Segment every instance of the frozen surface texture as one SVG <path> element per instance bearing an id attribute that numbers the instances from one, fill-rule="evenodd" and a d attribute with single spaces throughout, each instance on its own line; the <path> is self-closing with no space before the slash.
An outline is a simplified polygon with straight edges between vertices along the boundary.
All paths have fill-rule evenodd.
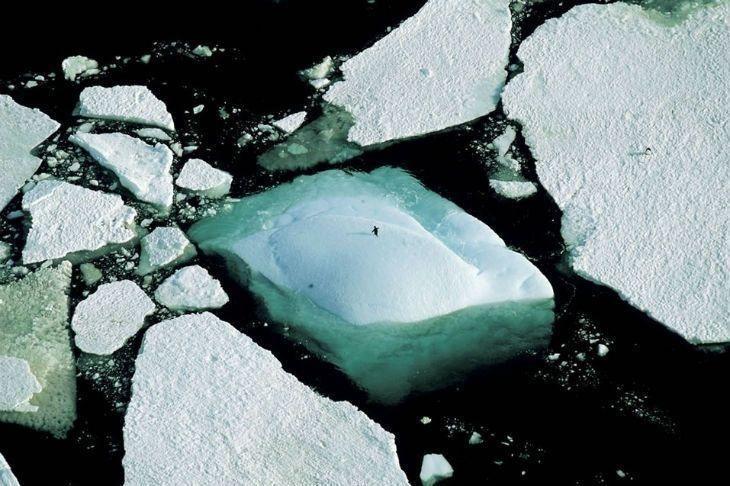
<path id="1" fill-rule="evenodd" d="M 165 131 L 158 128 L 141 128 L 134 130 L 135 134 L 141 137 L 154 139 L 162 141 L 169 141 L 173 139 Z"/>
<path id="2" fill-rule="evenodd" d="M 429 0 L 421 10 L 372 46 L 341 65 L 344 81 L 332 84 L 324 97 L 326 101 L 343 107 L 353 115 L 355 123 L 349 133 L 349 140 L 364 146 L 425 134 L 463 123 L 490 113 L 496 107 L 505 78 L 511 37 L 511 18 L 508 0 L 483 0 L 466 2 L 462 0 Z"/>
<path id="3" fill-rule="evenodd" d="M 173 160 L 173 153 L 166 145 L 159 143 L 153 146 L 133 137 L 120 133 L 93 134 L 89 133 L 78 133 L 69 137 L 70 141 L 86 150 L 99 164 L 115 173 L 123 186 L 131 191 L 139 200 L 150 203 L 162 209 L 167 209 L 173 204 L 173 180 L 170 171 Z"/>
<path id="4" fill-rule="evenodd" d="M 206 162 L 200 159 L 190 159 L 183 167 L 175 183 L 180 188 L 208 197 L 215 198 L 225 196 L 230 190 L 232 181 L 232 177 L 229 173 L 215 168 Z"/>
<path id="5" fill-rule="evenodd" d="M 519 200 L 537 193 L 537 187 L 532 182 L 515 180 L 509 181 L 506 180 L 490 179 L 489 183 L 491 188 L 500 195 L 506 198 Z"/>
<path id="6" fill-rule="evenodd" d="M 423 486 L 432 486 L 442 480 L 453 476 L 453 469 L 443 455 L 439 454 L 426 454 L 423 459 L 422 466 L 419 477 Z"/>
<path id="7" fill-rule="evenodd" d="M 144 326 L 145 318 L 155 310 L 155 304 L 136 283 L 128 280 L 123 280 L 102 285 L 92 294 L 76 306 L 71 325 L 74 332 L 76 346 L 84 352 L 100 355 L 111 354 L 123 346 L 128 339 L 133 336 Z"/>
<path id="8" fill-rule="evenodd" d="M 174 131 L 174 123 L 171 115 L 167 110 L 165 103 L 158 99 L 147 87 L 134 85 L 109 87 L 95 86 L 85 88 L 80 95 L 79 102 L 75 111 L 78 116 L 123 121 L 153 126 Z"/>
<path id="9" fill-rule="evenodd" d="M 728 107 L 730 100 L 730 79 L 727 58 L 730 47 L 730 2 L 721 2 L 715 6 L 696 9 L 681 23 L 668 26 L 637 6 L 622 4 L 578 6 L 560 18 L 547 21 L 517 51 L 525 70 L 506 87 L 503 100 L 508 115 L 522 123 L 525 139 L 535 157 L 538 177 L 563 211 L 562 233 L 569 249 L 573 268 L 583 276 L 616 289 L 625 299 L 694 343 L 730 342 L 730 265 L 728 193 L 730 166 Z"/>
<path id="10" fill-rule="evenodd" d="M 29 402 L 33 395 L 41 391 L 42 387 L 31 370 L 27 361 L 23 359 L 10 356 L 4 356 L 0 355 L 0 411 L 36 412 L 39 407 L 29 404 Z"/>
<path id="11" fill-rule="evenodd" d="M 228 297 L 218 281 L 211 276 L 205 269 L 197 265 L 193 265 L 180 269 L 162 283 L 155 292 L 155 298 L 159 303 L 172 310 L 181 311 L 193 311 L 220 308 L 228 302 Z"/>
<path id="12" fill-rule="evenodd" d="M 272 124 L 287 134 L 293 133 L 296 130 L 303 124 L 305 120 L 307 115 L 307 111 L 302 111 L 290 115 L 283 118 L 274 122 Z"/>
<path id="13" fill-rule="evenodd" d="M 29 231 L 23 251 L 23 262 L 27 264 L 52 259 L 62 258 L 71 253 L 86 251 L 94 252 L 102 249 L 108 245 L 125 243 L 136 237 L 134 226 L 135 210 L 123 204 L 122 198 L 117 195 L 102 193 L 60 181 L 47 180 L 40 182 L 23 197 L 23 209 L 31 215 L 32 225 Z"/>
<path id="14" fill-rule="evenodd" d="M 195 225 L 189 234 L 202 250 L 224 256 L 232 273 L 263 299 L 273 319 L 295 327 L 312 347 L 333 361 L 380 400 L 397 400 L 413 389 L 435 388 L 476 364 L 502 361 L 533 347 L 539 347 L 551 332 L 553 289 L 540 271 L 521 255 L 510 250 L 490 228 L 451 203 L 422 187 L 418 181 L 399 169 L 383 168 L 369 174 L 326 171 L 239 201 L 230 211 Z M 371 232 L 377 225 L 379 237 Z"/>
<path id="15" fill-rule="evenodd" d="M 9 465 L 5 460 L 2 454 L 0 452 L 0 486 L 20 486 L 19 483 L 11 470 Z"/>
<path id="16" fill-rule="evenodd" d="M 62 69 L 65 79 L 71 81 L 75 81 L 77 77 L 82 77 L 89 74 L 98 73 L 98 62 L 85 56 L 78 55 L 76 56 L 72 56 L 67 58 L 62 61 Z"/>
<path id="17" fill-rule="evenodd" d="M 159 227 L 141 239 L 141 253 L 139 266 L 137 272 L 141 275 L 145 275 L 164 267 L 182 263 L 189 260 L 194 257 L 197 253 L 194 246 L 180 229 L 175 227 Z"/>
<path id="18" fill-rule="evenodd" d="M 20 424 L 50 433 L 57 437 L 65 437 L 76 417 L 76 372 L 68 328 L 68 299 L 67 294 L 71 281 L 71 265 L 66 261 L 57 266 L 39 270 L 18 281 L 0 287 L 0 355 L 18 358 L 27 361 L 42 390 L 31 398 L 29 405 L 39 408 L 34 412 L 0 412 L 0 421 Z"/>
<path id="19" fill-rule="evenodd" d="M 398 463 L 394 437 L 349 403 L 332 401 L 320 396 L 282 369 L 278 360 L 268 351 L 256 345 L 251 339 L 209 313 L 184 316 L 159 323 L 148 330 L 136 365 L 131 400 L 125 420 L 124 433 L 125 456 L 123 462 L 127 486 L 196 484 L 200 486 L 229 484 L 302 485 L 324 484 L 339 485 L 379 484 L 407 485 L 407 480 Z"/>
<path id="20" fill-rule="evenodd" d="M 44 141 L 58 129 L 60 125 L 39 110 L 28 108 L 18 104 L 10 97 L 6 95 L 0 95 L 0 212 L 25 183 L 38 169 L 42 160 L 30 154 L 31 150 Z"/>

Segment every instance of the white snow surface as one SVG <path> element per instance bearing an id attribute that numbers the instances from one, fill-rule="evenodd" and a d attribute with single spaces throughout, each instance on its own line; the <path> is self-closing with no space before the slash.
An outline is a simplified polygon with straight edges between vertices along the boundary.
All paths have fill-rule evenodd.
<path id="1" fill-rule="evenodd" d="M 426 454 L 423 459 L 422 466 L 419 477 L 423 486 L 431 486 L 442 480 L 453 476 L 453 469 L 447 460 L 440 454 Z"/>
<path id="2" fill-rule="evenodd" d="M 509 126 L 505 128 L 504 132 L 495 138 L 492 142 L 493 147 L 500 157 L 504 157 L 507 153 L 513 142 L 516 136 L 516 131 L 513 127 Z"/>
<path id="3" fill-rule="evenodd" d="M 229 193 L 233 178 L 229 173 L 215 168 L 208 163 L 201 159 L 190 159 L 184 165 L 175 183 L 179 187 L 212 198 L 221 197 Z"/>
<path id="4" fill-rule="evenodd" d="M 44 141 L 58 129 L 60 125 L 39 110 L 28 108 L 17 103 L 10 97 L 6 95 L 0 95 L 0 211 L 6 206 L 24 184 L 40 167 L 41 159 L 32 155 L 31 150 Z"/>
<path id="5" fill-rule="evenodd" d="M 502 96 L 506 113 L 522 124 L 525 138 L 535 158 L 538 177 L 563 211 L 562 233 L 570 251 L 572 267 L 582 276 L 616 289 L 625 299 L 694 343 L 730 342 L 730 222 L 727 199 L 730 170 L 728 106 L 730 95 L 727 55 L 730 50 L 730 2 L 697 9 L 675 26 L 659 23 L 639 6 L 620 4 L 577 6 L 560 18 L 549 20 L 522 44 L 518 52 L 525 71 L 510 82 Z"/>
<path id="6" fill-rule="evenodd" d="M 506 198 L 518 200 L 532 195 L 537 192 L 537 188 L 534 183 L 527 181 L 520 181 L 518 180 L 510 181 L 494 179 L 490 179 L 489 183 L 491 188 L 500 195 Z"/>
<path id="7" fill-rule="evenodd" d="M 163 130 L 158 128 L 141 128 L 134 130 L 134 133 L 140 137 L 146 138 L 150 138 L 162 141 L 170 141 L 171 139 L 170 135 Z"/>
<path id="8" fill-rule="evenodd" d="M 122 133 L 107 133 L 101 134 L 77 133 L 69 137 L 69 141 L 85 149 L 99 164 L 115 173 L 123 186 L 131 191 L 139 200 L 150 203 L 162 209 L 167 209 L 172 205 L 174 192 L 172 176 L 170 172 L 173 160 L 173 153 L 166 145 L 159 143 L 153 146 L 138 139 Z"/>
<path id="9" fill-rule="evenodd" d="M 283 118 L 273 122 L 272 124 L 287 134 L 291 133 L 298 129 L 304 122 L 307 115 L 307 111 L 299 111 L 301 112 L 294 113 Z"/>
<path id="10" fill-rule="evenodd" d="M 344 81 L 334 83 L 324 96 L 324 100 L 342 107 L 354 116 L 354 126 L 349 130 L 348 140 L 364 146 L 425 134 L 467 122 L 490 113 L 496 106 L 505 80 L 511 36 L 511 18 L 508 0 L 483 0 L 466 2 L 462 0 L 429 0 L 421 10 L 372 46 L 341 65 Z"/>
<path id="11" fill-rule="evenodd" d="M 135 123 L 157 127 L 172 131 L 176 129 L 171 115 L 167 110 L 165 103 L 160 100 L 145 86 L 131 85 L 109 87 L 95 86 L 86 88 L 81 92 L 75 112 L 78 116 Z"/>
<path id="12" fill-rule="evenodd" d="M 33 373 L 28 362 L 24 359 L 11 356 L 4 356 L 0 355 L 0 411 L 36 412 L 38 407 L 29 403 L 33 395 L 42 391 L 42 387 Z"/>
<path id="13" fill-rule="evenodd" d="M 0 452 L 0 486 L 20 486 L 19 483 L 10 468 L 10 467 Z"/>
<path id="14" fill-rule="evenodd" d="M 76 56 L 72 56 L 67 58 L 62 61 L 62 69 L 66 80 L 75 81 L 77 77 L 83 76 L 90 72 L 98 72 L 98 62 L 85 56 L 78 55 Z"/>
<path id="15" fill-rule="evenodd" d="M 145 275 L 166 266 L 184 262 L 195 256 L 196 252 L 195 248 L 182 231 L 176 227 L 158 227 L 141 239 L 141 253 L 138 271 L 139 275 Z"/>
<path id="16" fill-rule="evenodd" d="M 229 484 L 284 484 L 293 486 L 319 484 L 370 484 L 407 485 L 407 478 L 399 467 L 394 437 L 349 403 L 332 401 L 319 395 L 282 369 L 279 360 L 228 324 L 209 313 L 184 316 L 159 323 L 148 330 L 136 364 L 131 400 L 125 417 L 123 462 L 126 486 L 195 484 L 199 486 Z"/>
<path id="17" fill-rule="evenodd" d="M 123 280 L 100 285 L 96 291 L 77 305 L 70 325 L 75 333 L 75 342 L 77 347 L 84 352 L 100 355 L 106 355 L 111 354 L 123 346 L 128 339 L 133 336 L 144 326 L 145 318 L 155 311 L 155 304 L 138 285 L 129 280 Z"/>
<path id="18" fill-rule="evenodd" d="M 28 233 L 22 255 L 25 264 L 61 258 L 73 252 L 99 250 L 108 245 L 126 243 L 137 236 L 133 226 L 137 211 L 123 204 L 122 198 L 117 195 L 95 191 L 64 182 L 52 180 L 46 180 L 38 182 L 35 187 L 24 195 L 22 204 L 23 210 L 30 213 L 32 225 Z"/>
<path id="19" fill-rule="evenodd" d="M 228 302 L 228 297 L 218 280 L 214 279 L 205 269 L 197 265 L 192 265 L 178 270 L 158 287 L 155 293 L 155 298 L 159 303 L 172 310 L 181 311 L 193 311 L 220 308 Z"/>

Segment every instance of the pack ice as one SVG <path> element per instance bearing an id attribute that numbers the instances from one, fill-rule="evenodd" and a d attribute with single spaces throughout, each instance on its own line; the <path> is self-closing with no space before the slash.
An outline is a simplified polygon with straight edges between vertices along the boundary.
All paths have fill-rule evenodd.
<path id="1" fill-rule="evenodd" d="M 730 86 L 727 63 L 730 46 L 730 2 L 694 9 L 682 23 L 661 23 L 639 7 L 618 2 L 610 5 L 587 5 L 576 7 L 560 18 L 548 21 L 521 45 L 517 55 L 524 63 L 524 72 L 513 79 L 504 91 L 503 100 L 507 114 L 522 123 L 525 139 L 535 157 L 538 177 L 563 211 L 562 233 L 568 247 L 574 270 L 585 277 L 616 289 L 621 296 L 694 343 L 730 342 L 730 265 L 728 193 L 730 124 L 727 115 Z"/>
<path id="2" fill-rule="evenodd" d="M 6 95 L 0 95 L 0 211 L 6 206 L 24 184 L 38 169 L 42 160 L 32 155 L 31 150 L 44 141 L 58 129 L 60 125 L 39 110 L 28 108 L 18 104 L 10 97 Z"/>
<path id="3" fill-rule="evenodd" d="M 17 479 L 14 475 L 8 464 L 0 452 L 0 486 L 19 486 Z"/>
<path id="4" fill-rule="evenodd" d="M 158 227 L 141 239 L 141 252 L 139 265 L 137 271 L 138 275 L 145 275 L 161 268 L 178 264 L 189 260 L 194 257 L 197 253 L 195 248 L 180 229 L 175 227 Z"/>
<path id="5" fill-rule="evenodd" d="M 154 484 L 158 485 L 285 484 L 290 485 L 335 484 L 374 484 L 407 485 L 407 480 L 398 463 L 394 437 L 349 403 L 332 401 L 319 395 L 284 371 L 276 357 L 225 322 L 208 313 L 184 316 L 159 323 L 148 330 L 136 363 L 132 394 L 124 425 L 124 446 L 126 453 L 123 462 L 126 486 Z"/>
<path id="6" fill-rule="evenodd" d="M 174 123 L 171 115 L 167 110 L 165 103 L 160 100 L 145 86 L 132 85 L 108 87 L 96 86 L 86 88 L 81 92 L 78 104 L 74 112 L 78 116 L 135 123 L 152 126 L 174 131 Z"/>
<path id="7" fill-rule="evenodd" d="M 324 99 L 349 111 L 354 116 L 354 124 L 349 132 L 349 140 L 364 147 L 396 139 L 421 135 L 463 123 L 490 113 L 496 107 L 505 78 L 511 37 L 511 18 L 508 0 L 485 0 L 470 2 L 459 0 L 430 0 L 416 14 L 369 48 L 342 64 L 343 81 L 334 83 L 325 94 Z"/>
<path id="8" fill-rule="evenodd" d="M 195 225 L 189 233 L 203 251 L 223 255 L 232 274 L 262 299 L 274 320 L 294 327 L 310 348 L 337 364 L 376 399 L 387 402 L 398 400 L 411 391 L 433 389 L 457 379 L 462 373 L 476 365 L 506 360 L 525 350 L 541 346 L 551 333 L 553 292 L 548 280 L 523 256 L 510 250 L 490 228 L 453 204 L 422 187 L 420 183 L 402 170 L 384 167 L 368 174 L 333 170 L 306 177 L 238 202 L 229 211 Z"/>

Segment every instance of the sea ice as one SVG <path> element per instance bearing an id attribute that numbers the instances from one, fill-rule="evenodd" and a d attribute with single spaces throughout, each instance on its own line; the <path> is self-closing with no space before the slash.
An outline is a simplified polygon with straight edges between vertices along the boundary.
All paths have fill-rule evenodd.
<path id="1" fill-rule="evenodd" d="M 20 486 L 19 483 L 11 470 L 9 465 L 5 460 L 2 454 L 0 452 L 0 486 Z"/>
<path id="2" fill-rule="evenodd" d="M 6 206 L 24 184 L 38 169 L 42 160 L 32 155 L 31 150 L 44 141 L 59 128 L 59 124 L 37 109 L 28 108 L 18 104 L 10 97 L 6 95 L 0 95 L 0 211 Z"/>
<path id="3" fill-rule="evenodd" d="M 180 229 L 175 227 L 159 227 L 146 236 L 141 239 L 141 253 L 139 265 L 137 272 L 140 275 L 145 275 L 164 267 L 175 265 L 186 262 L 195 256 L 197 253 L 194 246 Z"/>
<path id="4" fill-rule="evenodd" d="M 311 348 L 339 366 L 378 400 L 394 402 L 412 390 L 432 389 L 458 379 L 461 374 L 479 364 L 502 362 L 528 349 L 542 346 L 551 333 L 553 291 L 545 276 L 523 256 L 510 250 L 490 228 L 448 201 L 423 188 L 419 182 L 400 169 L 382 168 L 368 174 L 328 170 L 244 199 L 217 216 L 197 223 L 188 233 L 203 251 L 224 256 L 232 274 L 264 300 L 272 319 L 295 328 Z M 378 226 L 379 236 L 370 232 Z"/>
<path id="5" fill-rule="evenodd" d="M 150 138 L 155 139 L 161 141 L 170 141 L 171 137 L 164 130 L 157 128 L 141 128 L 134 130 L 134 133 L 140 137 L 146 138 Z"/>
<path id="6" fill-rule="evenodd" d="M 499 156 L 504 157 L 507 153 L 513 142 L 516 136 L 516 131 L 513 127 L 509 126 L 505 130 L 502 134 L 495 138 L 492 142 L 493 147 L 497 152 Z"/>
<path id="7" fill-rule="evenodd" d="M 307 111 L 300 111 L 273 122 L 272 124 L 287 134 L 290 134 L 297 130 L 304 122 L 307 115 Z"/>
<path id="8" fill-rule="evenodd" d="M 69 137 L 69 141 L 85 149 L 99 164 L 115 173 L 124 187 L 130 190 L 139 200 L 150 203 L 162 209 L 167 209 L 172 205 L 174 189 L 172 176 L 170 172 L 173 160 L 173 153 L 166 145 L 159 143 L 154 146 L 149 145 L 138 139 L 122 133 L 106 133 L 102 134 L 78 133 Z"/>
<path id="9" fill-rule="evenodd" d="M 144 326 L 145 318 L 155 311 L 155 304 L 136 283 L 128 280 L 124 280 L 100 285 L 96 291 L 77 305 L 71 322 L 71 326 L 75 334 L 75 342 L 77 347 L 84 352 L 100 355 L 106 355 L 111 354 L 123 346 L 128 339 L 133 336 Z"/>
<path id="10" fill-rule="evenodd" d="M 423 486 L 431 486 L 444 479 L 451 478 L 453 475 L 453 469 L 443 455 L 437 454 L 426 454 L 423 459 L 421 471 L 419 476 Z"/>
<path id="11" fill-rule="evenodd" d="M 324 96 L 324 100 L 345 108 L 353 115 L 355 123 L 349 133 L 348 140 L 366 146 L 403 138 L 421 135 L 470 121 L 490 113 L 497 105 L 506 74 L 511 36 L 510 0 L 482 0 L 474 3 L 461 0 L 430 0 L 417 13 L 372 46 L 341 65 L 344 81 L 334 83 Z"/>
<path id="12" fill-rule="evenodd" d="M 158 485 L 285 484 L 289 485 L 334 484 L 342 485 L 371 483 L 406 486 L 407 479 L 399 467 L 394 437 L 349 403 L 332 401 L 319 395 L 282 369 L 277 359 L 246 336 L 209 313 L 184 316 L 157 324 L 147 331 L 136 365 L 132 388 L 132 398 L 126 414 L 124 430 L 124 466 L 126 486 L 154 484 Z"/>
<path id="13" fill-rule="evenodd" d="M 193 311 L 220 308 L 228 302 L 228 297 L 218 281 L 211 276 L 205 269 L 197 265 L 182 268 L 166 279 L 157 289 L 155 293 L 155 298 L 159 303 L 172 310 L 181 311 Z"/>
<path id="14" fill-rule="evenodd" d="M 192 192 L 211 198 L 217 198 L 226 195 L 230 190 L 232 181 L 232 177 L 229 173 L 215 168 L 206 162 L 200 159 L 191 159 L 185 163 L 175 183 L 177 186 Z"/>
<path id="15" fill-rule="evenodd" d="M 39 408 L 31 413 L 18 411 L 0 412 L 0 421 L 19 424 L 48 432 L 57 437 L 65 437 L 76 417 L 76 369 L 68 329 L 68 292 L 71 282 L 71 265 L 66 261 L 55 267 L 40 269 L 19 281 L 0 286 L 0 355 L 13 357 L 27 361 L 33 374 L 41 386 L 41 390 L 30 399 L 29 405 Z"/>
<path id="16" fill-rule="evenodd" d="M 32 225 L 28 233 L 23 253 L 23 264 L 39 262 L 50 259 L 62 258 L 72 253 L 83 251 L 94 252 L 112 244 L 120 244 L 128 242 L 137 236 L 134 228 L 135 210 L 125 205 L 121 197 L 54 180 L 44 180 L 36 184 L 34 188 L 24 195 L 22 204 L 23 210 L 30 213 Z"/>
<path id="17" fill-rule="evenodd" d="M 301 74 L 311 81 L 322 80 L 326 78 L 332 71 L 334 66 L 333 60 L 331 56 L 326 56 L 321 62 L 309 68 L 302 71 Z"/>
<path id="18" fill-rule="evenodd" d="M 62 69 L 66 80 L 75 81 L 77 77 L 81 77 L 90 74 L 98 73 L 98 62 L 87 57 L 78 55 L 80 56 L 72 56 L 67 58 L 62 61 Z"/>
<path id="19" fill-rule="evenodd" d="M 524 64 L 524 72 L 516 76 L 505 89 L 503 100 L 506 113 L 523 125 L 523 135 L 535 158 L 537 175 L 563 211 L 562 231 L 574 270 L 584 277 L 616 289 L 623 298 L 694 343 L 730 342 L 730 245 L 730 215 L 727 198 L 730 176 L 729 125 L 726 120 L 730 86 L 726 59 L 730 48 L 730 2 L 694 9 L 683 22 L 669 25 L 640 7 L 619 2 L 608 5 L 577 6 L 558 19 L 548 20 L 523 42 L 517 54 Z"/>
<path id="20" fill-rule="evenodd" d="M 33 373 L 28 362 L 24 359 L 8 356 L 0 355 L 0 411 L 36 412 L 38 407 L 29 403 L 34 395 L 42 391 L 42 387 Z"/>
<path id="21" fill-rule="evenodd" d="M 528 181 L 512 180 L 511 181 L 494 179 L 490 179 L 489 182 L 491 188 L 500 195 L 506 198 L 519 200 L 537 193 L 537 188 L 534 183 Z"/>
<path id="22" fill-rule="evenodd" d="M 165 103 L 160 100 L 145 86 L 118 86 L 110 87 L 94 86 L 85 88 L 80 95 L 78 104 L 75 111 L 78 116 L 111 120 L 116 120 L 153 126 L 174 131 L 174 123 L 171 115 L 167 110 Z"/>

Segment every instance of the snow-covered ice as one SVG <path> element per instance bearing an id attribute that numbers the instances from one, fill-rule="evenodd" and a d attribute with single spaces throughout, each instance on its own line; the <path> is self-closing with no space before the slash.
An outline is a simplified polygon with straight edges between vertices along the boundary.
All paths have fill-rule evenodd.
<path id="1" fill-rule="evenodd" d="M 521 123 L 526 141 L 536 160 L 537 175 L 563 212 L 562 233 L 569 249 L 572 267 L 582 276 L 616 289 L 623 298 L 694 343 L 730 342 L 730 245 L 730 215 L 727 198 L 730 175 L 730 125 L 727 121 L 730 81 L 726 61 L 730 46 L 730 3 L 724 2 L 693 10 L 682 22 L 669 25 L 640 7 L 619 2 L 608 5 L 583 5 L 543 24 L 521 46 L 517 54 L 524 64 L 524 72 L 516 76 L 505 89 L 503 100 L 506 114 Z"/>
<path id="2" fill-rule="evenodd" d="M 76 56 L 72 56 L 67 58 L 62 61 L 62 69 L 66 80 L 75 81 L 77 77 L 82 77 L 91 74 L 98 73 L 98 62 L 85 56 L 78 55 Z"/>
<path id="3" fill-rule="evenodd" d="M 185 262 L 194 257 L 197 253 L 194 246 L 180 229 L 176 227 L 158 227 L 141 239 L 141 253 L 139 265 L 137 272 L 140 275 L 145 275 L 164 267 L 180 264 Z"/>
<path id="4" fill-rule="evenodd" d="M 453 469 L 447 460 L 440 454 L 426 454 L 423 459 L 422 465 L 419 477 L 423 486 L 431 486 L 444 479 L 451 478 L 453 475 Z"/>
<path id="5" fill-rule="evenodd" d="M 394 437 L 349 403 L 332 401 L 319 395 L 282 369 L 279 361 L 268 351 L 255 344 L 251 339 L 209 313 L 184 316 L 159 323 L 148 330 L 136 364 L 131 400 L 125 417 L 123 466 L 127 486 L 155 484 L 159 485 L 284 484 L 293 486 L 319 484 L 368 484 L 407 485 L 407 478 L 399 467 Z"/>
<path id="6" fill-rule="evenodd" d="M 29 404 L 39 408 L 34 412 L 0 412 L 0 421 L 20 424 L 51 433 L 57 437 L 65 437 L 76 417 L 76 372 L 74 355 L 72 351 L 68 327 L 68 292 L 71 282 L 71 265 L 66 261 L 55 267 L 40 269 L 20 280 L 0 287 L 0 355 L 14 357 L 27 361 L 33 374 L 41 386 L 41 390 L 32 397 Z"/>
<path id="7" fill-rule="evenodd" d="M 232 274 L 262 298 L 274 320 L 297 329 L 314 351 L 322 352 L 379 400 L 395 401 L 412 390 L 437 388 L 478 364 L 504 361 L 525 350 L 542 346 L 551 332 L 553 292 L 549 281 L 523 256 L 510 250 L 491 229 L 453 204 L 422 187 L 420 183 L 401 169 L 381 168 L 369 174 L 326 171 L 239 201 L 228 211 L 196 224 L 188 233 L 203 251 L 223 255 Z M 379 237 L 370 233 L 374 226 L 380 227 Z"/>
<path id="8" fill-rule="evenodd" d="M 28 362 L 24 359 L 11 356 L 6 356 L 0 355 L 0 411 L 36 412 L 38 407 L 29 403 L 34 394 L 41 392 L 42 387 L 33 373 Z"/>
<path id="9" fill-rule="evenodd" d="M 44 141 L 58 129 L 60 125 L 39 110 L 28 108 L 17 103 L 10 97 L 6 95 L 0 95 L 0 211 L 6 206 L 24 184 L 40 167 L 41 159 L 32 155 L 31 150 Z"/>
<path id="10" fill-rule="evenodd" d="M 0 486 L 20 486 L 10 467 L 1 453 L 0 454 Z"/>
<path id="11" fill-rule="evenodd" d="M 22 255 L 25 264 L 61 258 L 73 253 L 82 251 L 95 252 L 109 245 L 126 243 L 135 238 L 134 220 L 137 212 L 124 204 L 120 196 L 92 190 L 64 182 L 53 180 L 44 180 L 36 184 L 34 188 L 24 195 L 22 203 L 23 210 L 30 213 L 32 225 L 28 233 Z"/>
<path id="12" fill-rule="evenodd" d="M 140 137 L 147 138 L 155 139 L 161 141 L 170 141 L 171 139 L 170 135 L 163 130 L 158 128 L 141 128 L 134 130 L 134 133 Z"/>
<path id="13" fill-rule="evenodd" d="M 489 183 L 491 188 L 500 195 L 506 198 L 519 200 L 537 193 L 537 188 L 535 184 L 529 181 L 513 180 L 509 180 L 490 179 Z"/>
<path id="14" fill-rule="evenodd" d="M 124 187 L 130 190 L 139 200 L 150 203 L 162 209 L 167 209 L 173 204 L 173 179 L 170 171 L 173 160 L 173 153 L 166 145 L 159 143 L 153 146 L 146 143 L 141 140 L 122 133 L 106 133 L 102 134 L 78 133 L 69 137 L 69 141 L 85 149 L 99 164 L 115 173 Z"/>
<path id="15" fill-rule="evenodd" d="M 326 56 L 321 62 L 309 68 L 302 71 L 301 74 L 311 81 L 322 80 L 326 78 L 332 71 L 334 67 L 334 63 L 331 56 Z"/>
<path id="16" fill-rule="evenodd" d="M 219 308 L 225 305 L 229 299 L 218 280 L 214 279 L 205 269 L 197 265 L 192 265 L 179 270 L 165 280 L 155 291 L 155 298 L 159 303 L 172 310 L 181 311 L 193 311 Z"/>
<path id="17" fill-rule="evenodd" d="M 111 354 L 123 346 L 128 339 L 133 336 L 144 326 L 145 318 L 155 311 L 155 304 L 138 285 L 129 280 L 124 280 L 100 285 L 96 291 L 77 305 L 71 322 L 71 326 L 75 334 L 75 342 L 77 347 L 84 352 L 100 355 L 106 355 Z"/>
<path id="18" fill-rule="evenodd" d="M 197 45 L 192 51 L 193 54 L 200 57 L 211 57 L 213 53 L 213 51 L 208 46 L 204 45 Z"/>
<path id="19" fill-rule="evenodd" d="M 174 123 L 171 115 L 167 110 L 165 103 L 160 100 L 145 86 L 132 85 L 108 87 L 96 86 L 86 88 L 81 92 L 75 112 L 78 116 L 111 120 L 116 120 L 152 126 L 174 131 Z"/>
<path id="20" fill-rule="evenodd" d="M 185 163 L 175 183 L 177 186 L 189 191 L 212 198 L 222 197 L 230 191 L 232 181 L 232 177 L 229 173 L 215 168 L 203 160 L 199 159 L 191 159 Z"/>
<path id="21" fill-rule="evenodd" d="M 509 149 L 514 141 L 516 137 L 516 131 L 512 126 L 508 126 L 502 134 L 501 134 L 492 141 L 492 145 L 500 157 L 504 157 L 507 153 Z"/>
<path id="22" fill-rule="evenodd" d="M 421 10 L 372 46 L 341 65 L 344 81 L 334 83 L 323 97 L 326 101 L 343 107 L 354 116 L 355 124 L 349 132 L 349 140 L 365 146 L 428 133 L 467 122 L 490 113 L 496 106 L 505 80 L 511 36 L 510 0 L 482 0 L 474 3 L 461 0 L 429 0 Z"/>
<path id="23" fill-rule="evenodd" d="M 307 111 L 299 111 L 301 112 L 294 113 L 283 118 L 273 122 L 272 124 L 287 134 L 290 134 L 297 130 L 304 122 L 307 116 Z"/>

